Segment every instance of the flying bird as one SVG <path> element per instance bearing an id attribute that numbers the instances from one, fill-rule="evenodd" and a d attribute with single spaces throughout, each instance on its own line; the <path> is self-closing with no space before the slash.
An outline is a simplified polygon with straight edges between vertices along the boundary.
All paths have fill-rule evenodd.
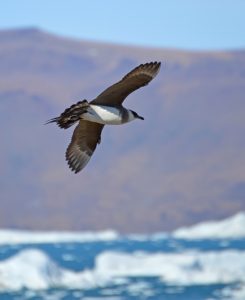
<path id="1" fill-rule="evenodd" d="M 99 144 L 101 140 L 101 135 L 104 125 L 120 125 L 137 119 L 144 120 L 142 116 L 138 115 L 135 111 L 123 107 L 122 103 L 129 94 L 146 85 L 158 74 L 161 64 L 160 62 L 151 62 L 149 63 L 141 64 L 126 75 L 118 82 L 106 89 L 93 100 L 89 102 L 86 100 L 82 100 L 66 109 L 60 116 L 49 120 L 46 124 L 54 122 L 61 128 L 66 129 L 70 127 L 77 122 L 79 122 L 73 133 L 71 141 L 66 151 L 66 159 L 71 170 L 77 173 L 83 169 L 87 164 L 96 148 L 97 144 Z"/>

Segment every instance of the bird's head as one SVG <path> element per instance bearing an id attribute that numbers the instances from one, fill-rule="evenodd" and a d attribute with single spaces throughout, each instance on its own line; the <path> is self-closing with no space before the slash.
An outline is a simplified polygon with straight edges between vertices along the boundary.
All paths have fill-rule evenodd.
<path id="1" fill-rule="evenodd" d="M 145 120 L 144 119 L 143 117 L 138 115 L 135 111 L 131 110 L 130 109 L 132 120 L 135 119 Z"/>

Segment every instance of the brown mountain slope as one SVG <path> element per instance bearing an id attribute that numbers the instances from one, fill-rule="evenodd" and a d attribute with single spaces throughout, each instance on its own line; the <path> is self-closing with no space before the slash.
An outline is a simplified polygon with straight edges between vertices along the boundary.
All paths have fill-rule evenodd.
<path id="1" fill-rule="evenodd" d="M 222 218 L 245 208 L 245 118 L 245 52 L 196 52 L 130 47 L 71 40 L 47 34 L 35 29 L 0 31 L 0 120 L 1 128 L 0 185 L 1 195 L 0 226 L 42 229 L 95 229 L 114 228 L 124 232 L 148 232 L 171 229 L 211 218 Z M 42 126 L 46 120 L 57 115 L 72 103 L 85 98 L 91 99 L 138 64 L 153 60 L 159 60 L 163 63 L 161 72 L 151 84 L 129 96 L 124 104 L 146 118 L 144 122 L 135 122 L 122 126 L 105 128 L 102 137 L 102 142 L 91 161 L 82 173 L 75 175 L 70 172 L 64 158 L 64 152 L 71 138 L 72 130 L 63 131 L 54 125 Z"/>

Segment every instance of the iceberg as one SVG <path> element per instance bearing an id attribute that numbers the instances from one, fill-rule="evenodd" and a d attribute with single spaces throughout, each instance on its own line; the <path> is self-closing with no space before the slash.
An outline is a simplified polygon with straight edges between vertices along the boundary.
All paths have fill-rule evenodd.
<path id="1" fill-rule="evenodd" d="M 5 245 L 28 244 L 51 243 L 59 243 L 82 242 L 88 242 L 107 241 L 117 240 L 119 236 L 117 232 L 113 230 L 109 230 L 96 232 L 73 232 L 39 231 L 11 230 L 13 229 L 2 229 L 0 232 L 0 245 Z"/>
<path id="2" fill-rule="evenodd" d="M 231 250 L 226 250 L 219 252 L 212 251 L 208 252 L 188 251 L 181 253 L 165 253 L 163 252 L 150 254 L 141 252 L 129 253 L 110 251 L 105 251 L 97 255 L 95 262 L 94 268 L 85 270 L 78 272 L 68 269 L 62 268 L 43 251 L 36 249 L 26 249 L 0 262 L 0 292 L 7 291 L 17 291 L 25 288 L 29 290 L 45 290 L 53 288 L 58 288 L 84 290 L 93 288 L 110 286 L 110 284 L 124 285 L 131 276 L 145 277 L 158 276 L 164 284 L 183 285 L 233 283 L 245 283 L 245 251 Z"/>
<path id="3" fill-rule="evenodd" d="M 245 215 L 244 211 L 226 219 L 219 221 L 214 221 L 204 222 L 193 226 L 180 228 L 176 230 L 172 233 L 173 237 L 177 238 L 190 239 L 224 239 L 229 238 L 227 239 L 245 238 Z"/>

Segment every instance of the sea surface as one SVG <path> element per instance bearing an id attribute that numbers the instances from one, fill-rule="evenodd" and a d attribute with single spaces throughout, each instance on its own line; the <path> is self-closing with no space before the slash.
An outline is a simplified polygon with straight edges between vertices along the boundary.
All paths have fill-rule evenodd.
<path id="1" fill-rule="evenodd" d="M 217 299 L 228 300 L 245 300 L 245 213 L 241 213 L 222 221 L 199 224 L 190 228 L 182 228 L 171 233 L 158 233 L 150 235 L 122 235 L 112 230 L 100 232 L 39 232 L 8 230 L 0 230 L 0 299 L 43 299 L 48 300 L 73 299 L 94 300 L 98 299 L 119 300 L 143 299 L 156 300 L 212 300 Z"/>

